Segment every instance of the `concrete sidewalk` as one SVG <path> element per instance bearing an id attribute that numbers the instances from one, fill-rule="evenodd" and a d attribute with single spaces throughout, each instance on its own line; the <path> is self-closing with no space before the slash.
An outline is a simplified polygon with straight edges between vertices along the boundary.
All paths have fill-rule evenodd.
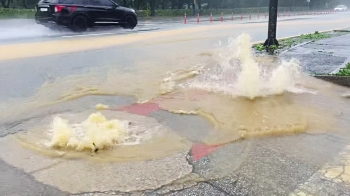
<path id="1" fill-rule="evenodd" d="M 308 43 L 294 48 L 282 53 L 281 57 L 289 59 L 291 58 L 295 58 L 299 60 L 303 66 L 305 72 L 312 74 L 323 74 L 338 73 L 339 69 L 345 67 L 346 64 L 350 62 L 350 34 L 339 36 Z M 343 30 L 350 30 L 350 28 Z"/>

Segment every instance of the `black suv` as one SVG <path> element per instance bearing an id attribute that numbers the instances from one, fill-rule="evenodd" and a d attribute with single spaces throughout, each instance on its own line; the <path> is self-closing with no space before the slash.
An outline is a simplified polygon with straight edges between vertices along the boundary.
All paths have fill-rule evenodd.
<path id="1" fill-rule="evenodd" d="M 36 7 L 35 19 L 38 24 L 41 24 L 47 27 L 52 28 L 56 27 L 57 25 L 67 27 L 74 31 L 78 32 L 82 32 L 87 30 L 87 28 L 95 26 L 101 26 L 120 25 L 124 28 L 133 29 L 137 24 L 137 17 L 135 10 L 120 6 L 116 3 L 110 0 L 40 0 Z"/>

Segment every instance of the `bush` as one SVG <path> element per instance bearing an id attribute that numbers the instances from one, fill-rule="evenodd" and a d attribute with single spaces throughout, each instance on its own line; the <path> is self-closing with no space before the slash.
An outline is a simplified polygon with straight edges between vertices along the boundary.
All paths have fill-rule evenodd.
<path id="1" fill-rule="evenodd" d="M 192 12 L 192 10 L 180 9 L 176 9 L 172 10 L 156 10 L 155 12 L 156 16 L 165 17 L 171 17 L 182 16 L 186 13 L 188 14 Z"/>
<path id="2" fill-rule="evenodd" d="M 147 17 L 151 16 L 151 11 L 149 10 L 137 10 L 136 12 L 139 18 L 140 17 Z"/>
<path id="3" fill-rule="evenodd" d="M 0 18 L 34 18 L 35 10 L 33 9 L 22 9 L 4 8 L 0 8 Z"/>

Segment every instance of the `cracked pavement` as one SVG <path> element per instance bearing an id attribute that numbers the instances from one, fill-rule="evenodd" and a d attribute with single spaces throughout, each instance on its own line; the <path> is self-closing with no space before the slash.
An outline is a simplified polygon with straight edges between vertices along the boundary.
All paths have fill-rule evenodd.
<path id="1" fill-rule="evenodd" d="M 208 146 L 200 142 L 215 127 L 201 116 L 175 114 L 162 110 L 156 103 L 137 103 L 136 97 L 121 95 L 99 95 L 76 97 L 72 100 L 36 109 L 5 120 L 0 118 L 0 185 L 2 195 L 20 196 L 53 195 L 51 196 L 78 195 L 88 196 L 132 195 L 221 195 L 244 196 L 257 195 L 261 196 L 330 195 L 350 195 L 350 168 L 349 164 L 350 148 L 350 136 L 348 132 L 330 132 L 319 134 L 301 134 L 289 136 L 254 138 L 216 146 Z M 6 109 L 15 110 L 22 100 L 35 94 L 37 89 L 67 75 L 85 73 L 86 69 L 93 68 L 97 72 L 104 72 L 103 66 L 113 64 L 115 69 L 122 70 L 132 67 L 141 59 L 160 66 L 180 66 L 181 63 L 196 64 L 199 58 L 197 54 L 204 51 L 211 51 L 219 38 L 225 40 L 233 34 L 238 35 L 241 31 L 246 31 L 252 35 L 254 41 L 265 39 L 266 26 L 260 23 L 248 24 L 219 25 L 205 29 L 203 33 L 202 28 L 189 37 L 186 29 L 184 35 L 170 34 L 171 40 L 153 40 L 125 43 L 119 46 L 68 53 L 0 61 L 1 101 L 5 103 Z M 96 163 L 77 158 L 65 159 L 58 156 L 51 158 L 24 147 L 12 138 L 19 133 L 24 133 L 29 125 L 43 124 L 50 117 L 56 114 L 73 112 L 78 113 L 88 110 L 93 110 L 96 103 L 106 103 L 113 107 L 107 112 L 121 118 L 134 119 L 143 123 L 149 127 L 164 127 L 175 144 L 181 137 L 190 144 L 179 151 L 168 156 L 161 156 L 150 160 L 112 163 Z M 298 57 L 305 69 L 310 73 L 314 72 L 325 73 L 331 72 L 342 66 L 350 53 L 344 44 L 348 44 L 349 37 L 338 37 L 333 40 L 324 40 L 297 48 L 283 55 Z M 342 13 L 336 17 L 328 15 L 313 17 L 308 20 L 281 21 L 280 36 L 290 36 L 301 31 L 305 33 L 321 29 L 326 22 L 331 28 L 338 28 L 349 22 L 349 13 Z M 343 99 L 333 107 L 330 103 L 337 95 L 341 96 L 347 88 L 334 87 L 334 93 L 321 98 L 308 100 L 310 105 L 320 105 L 330 109 L 340 110 L 337 125 L 347 127 L 350 121 L 349 99 Z M 80 39 L 80 43 L 90 45 L 96 40 L 90 38 L 86 40 Z M 117 41 L 119 37 L 106 37 L 105 42 Z M 165 150 L 165 145 L 157 147 L 159 155 Z M 143 35 L 130 35 L 142 40 Z M 176 55 L 169 52 L 169 48 L 176 51 Z M 330 85 L 319 81 L 322 86 Z M 71 39 L 68 43 L 78 40 Z M 137 82 L 142 86 L 142 80 Z"/>

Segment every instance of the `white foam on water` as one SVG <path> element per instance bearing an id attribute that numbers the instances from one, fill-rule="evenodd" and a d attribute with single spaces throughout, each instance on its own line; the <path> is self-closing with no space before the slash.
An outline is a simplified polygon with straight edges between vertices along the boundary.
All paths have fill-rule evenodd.
<path id="1" fill-rule="evenodd" d="M 70 124 L 68 120 L 63 119 L 58 116 L 54 117 L 50 130 L 48 130 L 48 135 L 51 140 L 45 142 L 47 146 L 53 148 L 70 149 L 78 151 L 89 150 L 94 151 L 97 149 L 107 149 L 119 145 L 136 145 L 151 138 L 152 133 L 145 129 L 139 126 L 131 126 L 125 121 L 120 121 L 116 119 L 109 120 L 99 112 L 91 114 L 85 121 L 77 124 Z"/>
<path id="2" fill-rule="evenodd" d="M 247 34 L 242 34 L 236 38 L 229 38 L 229 42 L 228 49 L 220 52 L 217 57 L 217 65 L 203 70 L 199 76 L 192 81 L 182 85 L 182 87 L 197 88 L 227 94 L 236 97 L 246 97 L 250 99 L 272 95 L 281 94 L 285 92 L 296 93 L 316 93 L 298 85 L 302 72 L 298 61 L 294 59 L 288 61 L 284 60 L 280 61 L 278 66 L 268 66 L 260 64 L 256 59 L 252 48 L 251 37 Z"/>

